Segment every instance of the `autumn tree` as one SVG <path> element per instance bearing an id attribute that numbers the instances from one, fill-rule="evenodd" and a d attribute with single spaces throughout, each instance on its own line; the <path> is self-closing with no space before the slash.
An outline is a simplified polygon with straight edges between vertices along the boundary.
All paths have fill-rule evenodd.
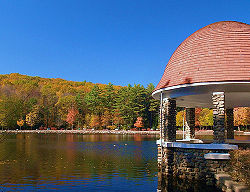
<path id="1" fill-rule="evenodd" d="M 4 127 L 8 126 L 7 125 L 7 122 L 5 120 L 6 116 L 5 118 L 5 113 L 1 113 L 0 111 L 0 125 L 2 128 L 3 131 Z"/>
<path id="2" fill-rule="evenodd" d="M 38 106 L 35 106 L 33 110 L 31 112 L 26 115 L 26 119 L 25 119 L 27 126 L 28 124 L 31 128 L 32 129 L 34 125 L 36 125 L 39 121 L 39 111 Z"/>
<path id="3" fill-rule="evenodd" d="M 99 115 L 92 114 L 91 116 L 90 123 L 90 127 L 93 128 L 100 128 L 101 126 L 101 120 Z"/>
<path id="4" fill-rule="evenodd" d="M 234 111 L 234 124 L 239 127 L 240 130 L 240 127 L 247 127 L 245 126 L 250 125 L 250 108 L 246 107 L 241 107 L 239 108 L 235 108 Z"/>
<path id="5" fill-rule="evenodd" d="M 138 116 L 143 117 L 143 122 L 146 127 L 157 127 L 158 121 L 159 101 L 153 99 L 151 94 L 154 89 L 153 83 L 146 88 L 141 85 L 127 86 L 122 87 L 113 85 L 110 82 L 108 85 L 102 84 L 96 84 L 84 81 L 82 82 L 67 81 L 59 78 L 53 79 L 27 76 L 14 73 L 7 75 L 0 75 L 0 124 L 5 128 L 15 129 L 20 118 L 32 117 L 34 113 L 34 106 L 38 106 L 39 110 L 38 117 L 39 121 L 34 126 L 39 124 L 48 127 L 54 126 L 64 128 L 68 126 L 66 121 L 69 110 L 73 105 L 79 113 L 76 118 L 79 127 L 86 127 L 90 126 L 97 128 L 115 126 L 126 129 L 132 127 Z"/>
<path id="6" fill-rule="evenodd" d="M 202 110 L 202 108 L 195 108 L 195 126 L 201 126 L 201 125 L 199 121 L 199 117 Z"/>
<path id="7" fill-rule="evenodd" d="M 17 125 L 20 127 L 20 131 L 21 129 L 24 124 L 24 120 L 22 119 L 21 119 L 17 121 Z"/>
<path id="8" fill-rule="evenodd" d="M 71 106 L 76 106 L 76 97 L 73 95 L 62 94 L 61 91 L 58 95 L 58 100 L 54 107 L 56 111 L 55 125 L 59 127 L 63 126 L 65 121 L 67 122 L 67 117 L 69 113 L 69 110 L 73 107 Z"/>
<path id="9" fill-rule="evenodd" d="M 114 110 L 113 117 L 113 124 L 117 126 L 116 127 L 120 128 L 120 126 L 124 124 L 124 119 L 122 118 L 120 112 L 119 114 L 119 110 Z"/>
<path id="10" fill-rule="evenodd" d="M 106 127 L 112 125 L 112 119 L 113 121 L 112 116 L 111 112 L 107 111 L 105 111 L 101 117 L 101 125 L 102 127 Z"/>
<path id="11" fill-rule="evenodd" d="M 177 112 L 176 119 L 176 126 L 183 127 L 183 118 L 185 118 L 185 110 L 184 110 Z"/>
<path id="12" fill-rule="evenodd" d="M 16 123 L 17 121 L 23 114 L 22 110 L 24 106 L 24 104 L 22 100 L 15 96 L 10 96 L 12 95 L 7 96 L 5 95 L 1 97 L 0 104 L 0 123 L 2 127 L 13 128 L 13 129 L 16 128 L 17 124 Z"/>
<path id="13" fill-rule="evenodd" d="M 41 111 L 43 122 L 43 123 L 46 127 L 50 127 L 53 126 L 56 118 L 57 113 L 57 109 L 55 105 L 57 103 L 58 99 L 58 97 L 56 93 L 56 89 L 57 89 L 55 85 L 47 84 L 45 84 L 41 89 L 41 104 L 40 102 L 41 107 Z"/>
<path id="14" fill-rule="evenodd" d="M 79 114 L 78 110 L 73 107 L 71 107 L 68 111 L 67 117 L 66 120 L 69 125 L 71 125 L 72 130 L 73 128 L 73 126 L 77 116 Z"/>
<path id="15" fill-rule="evenodd" d="M 206 108 L 202 109 L 199 115 L 198 120 L 201 126 L 213 126 L 213 110 L 211 109 Z"/>
<path id="16" fill-rule="evenodd" d="M 84 123 L 83 127 L 85 128 L 89 128 L 90 126 L 91 120 L 91 116 L 93 116 L 89 113 L 87 113 L 84 118 Z"/>
<path id="17" fill-rule="evenodd" d="M 143 118 L 141 117 L 137 117 L 137 119 L 134 125 L 135 127 L 140 129 L 144 126 L 143 123 Z"/>

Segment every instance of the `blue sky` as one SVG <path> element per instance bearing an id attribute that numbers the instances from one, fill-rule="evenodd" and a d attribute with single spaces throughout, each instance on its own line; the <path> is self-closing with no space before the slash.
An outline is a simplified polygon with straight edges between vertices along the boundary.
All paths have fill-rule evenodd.
<path id="1" fill-rule="evenodd" d="M 61 78 L 76 81 L 90 81 L 94 83 L 112 83 L 116 85 L 139 84 L 145 85 L 152 83 L 156 86 L 162 75 L 169 58 L 181 42 L 195 31 L 209 24 L 219 21 L 228 20 L 239 21 L 250 24 L 250 0 L 211 0 L 207 1 L 199 0 L 20 0 L 0 0 L 0 62 L 1 74 L 15 73 L 52 78 Z"/>

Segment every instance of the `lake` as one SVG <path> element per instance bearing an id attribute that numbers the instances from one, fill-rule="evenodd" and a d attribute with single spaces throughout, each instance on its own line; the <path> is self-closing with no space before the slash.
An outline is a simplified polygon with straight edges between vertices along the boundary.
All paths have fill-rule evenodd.
<path id="1" fill-rule="evenodd" d="M 157 136 L 153 135 L 89 135 L 67 134 L 12 134 L 4 137 L 0 144 L 0 191 L 95 191 L 157 191 L 157 148 L 156 144 Z"/>
<path id="2" fill-rule="evenodd" d="M 60 134 L 13 133 L 11 134 L 0 134 L 0 191 L 63 191 L 132 191 L 157 191 L 158 180 L 157 155 L 157 148 L 156 141 L 159 136 L 155 135 L 104 135 Z M 202 186 L 196 186 L 192 185 L 192 190 L 197 191 L 215 191 L 215 189 Z M 177 185 L 173 185 L 171 191 L 180 191 Z M 239 137 L 235 139 L 243 140 L 250 138 Z M 211 139 L 212 137 L 203 136 L 203 139 Z M 182 182 L 179 186 L 183 186 Z"/>

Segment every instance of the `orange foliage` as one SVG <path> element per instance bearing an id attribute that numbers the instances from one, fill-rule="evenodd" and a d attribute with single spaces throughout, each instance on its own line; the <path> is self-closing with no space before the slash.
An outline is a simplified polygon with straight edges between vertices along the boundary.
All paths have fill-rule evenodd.
<path id="1" fill-rule="evenodd" d="M 202 110 L 202 108 L 195 108 L 195 126 L 201 126 L 201 123 L 199 121 L 199 117 Z"/>
<path id="2" fill-rule="evenodd" d="M 250 108 L 245 107 L 241 107 L 239 108 L 235 108 L 234 111 L 234 124 L 237 126 L 245 126 L 249 124 L 250 124 Z"/>
<path id="3" fill-rule="evenodd" d="M 117 109 L 113 115 L 113 122 L 115 125 L 119 125 L 124 124 L 124 120 L 121 116 L 119 112 L 118 113 Z"/>
<path id="4" fill-rule="evenodd" d="M 101 123 L 103 127 L 109 126 L 111 123 L 112 117 L 111 113 L 110 113 L 107 111 L 105 111 L 101 118 Z"/>
<path id="5" fill-rule="evenodd" d="M 91 128 L 96 128 L 101 126 L 101 120 L 99 116 L 97 115 L 92 114 L 91 116 L 90 125 Z"/>
<path id="6" fill-rule="evenodd" d="M 137 117 L 137 119 L 134 125 L 134 126 L 138 128 L 142 128 L 144 126 L 143 123 L 143 118 L 141 117 Z"/>
<path id="7" fill-rule="evenodd" d="M 79 113 L 78 110 L 73 107 L 69 109 L 68 112 L 66 120 L 67 124 L 68 122 L 73 128 L 73 125 L 76 119 L 76 117 Z"/>

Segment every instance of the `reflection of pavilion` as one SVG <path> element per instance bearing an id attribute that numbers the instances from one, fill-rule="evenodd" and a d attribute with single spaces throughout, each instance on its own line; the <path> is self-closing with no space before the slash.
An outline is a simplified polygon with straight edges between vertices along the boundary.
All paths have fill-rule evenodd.
<path id="1" fill-rule="evenodd" d="M 207 26 L 199 30 L 183 41 L 170 58 L 163 75 L 159 83 L 153 93 L 153 98 L 161 100 L 161 106 L 160 111 L 161 119 L 161 138 L 158 143 L 162 158 L 160 162 L 166 166 L 164 171 L 184 178 L 189 177 L 191 178 L 190 174 L 185 174 L 187 169 L 195 178 L 206 177 L 212 181 L 212 174 L 226 170 L 226 162 L 229 157 L 228 150 L 236 149 L 238 147 L 234 145 L 225 144 L 225 138 L 230 139 L 234 139 L 233 122 L 233 107 L 250 107 L 250 25 L 238 22 L 225 21 L 215 23 Z M 192 139 L 195 135 L 194 129 L 195 123 L 195 108 L 213 108 L 214 122 L 213 130 L 214 140 L 213 144 L 187 144 L 176 142 L 176 107 L 186 107 L 186 119 L 190 131 L 189 134 Z M 181 160 L 186 158 L 185 153 L 196 162 L 190 165 L 185 161 Z M 207 173 L 200 171 L 201 165 L 205 165 L 204 169 Z M 208 164 L 216 164 L 216 169 L 211 168 Z M 193 155 L 200 156 L 198 161 Z M 199 165 L 199 171 L 196 169 Z M 181 155 L 181 159 L 177 159 Z"/>

